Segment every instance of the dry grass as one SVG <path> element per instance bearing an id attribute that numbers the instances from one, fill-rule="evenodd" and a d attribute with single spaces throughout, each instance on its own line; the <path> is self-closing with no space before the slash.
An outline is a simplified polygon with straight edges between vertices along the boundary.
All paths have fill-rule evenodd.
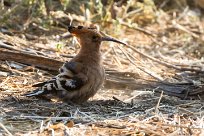
<path id="1" fill-rule="evenodd" d="M 33 89 L 31 85 L 37 82 L 43 81 L 54 75 L 50 71 L 16 62 L 4 60 L 0 61 L 0 131 L 3 135 L 95 135 L 134 135 L 143 136 L 147 135 L 158 136 L 170 135 L 168 136 L 185 135 L 201 136 L 204 135 L 204 119 L 203 100 L 204 88 L 203 84 L 204 80 L 204 59 L 203 61 L 204 48 L 203 44 L 204 38 L 204 25 L 203 16 L 198 14 L 195 10 L 184 7 L 182 10 L 177 7 L 170 10 L 168 8 L 163 11 L 160 7 L 165 7 L 165 3 L 162 5 L 144 5 L 144 9 L 136 10 L 138 6 L 142 7 L 141 3 L 136 6 L 130 3 L 124 7 L 112 11 L 110 6 L 109 8 L 113 18 L 114 12 L 118 13 L 118 22 L 114 20 L 107 14 L 104 16 L 99 16 L 97 12 L 102 11 L 99 6 L 95 10 L 90 8 L 89 21 L 79 14 L 85 10 L 82 5 L 77 13 L 73 8 L 68 8 L 63 12 L 50 12 L 52 19 L 46 18 L 46 11 L 37 13 L 28 14 L 25 21 L 19 16 L 15 17 L 16 12 L 20 15 L 30 13 L 34 7 L 25 8 L 20 3 L 16 3 L 10 7 L 10 12 L 5 9 L 5 13 L 1 19 L 0 50 L 7 48 L 12 51 L 32 54 L 42 56 L 61 61 L 68 60 L 77 53 L 79 47 L 71 37 L 66 34 L 66 26 L 72 18 L 74 25 L 82 24 L 86 25 L 90 25 L 90 20 L 101 27 L 101 30 L 128 43 L 128 46 L 115 45 L 114 43 L 104 43 L 102 47 L 104 62 L 107 74 L 107 78 L 103 88 L 92 98 L 86 103 L 79 105 L 64 103 L 54 100 L 47 100 L 40 98 L 28 98 L 23 96 L 24 93 Z M 74 14 L 66 15 L 68 10 Z M 17 25 L 11 25 L 15 19 Z M 145 10 L 152 16 L 147 16 Z M 2 26 L 7 27 L 4 31 Z M 38 3 L 33 4 L 38 7 Z M 7 17 L 12 14 L 11 18 Z"/>

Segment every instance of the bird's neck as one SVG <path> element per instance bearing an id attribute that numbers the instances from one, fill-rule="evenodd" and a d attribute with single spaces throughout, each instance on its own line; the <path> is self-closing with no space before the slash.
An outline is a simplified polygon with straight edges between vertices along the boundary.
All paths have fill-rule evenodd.
<path id="1" fill-rule="evenodd" d="M 80 53 L 84 54 L 82 53 L 87 54 L 100 54 L 100 45 L 93 45 L 95 46 L 91 45 L 92 46 L 87 45 L 83 46 L 85 45 L 81 45 L 80 52 Z"/>
<path id="2" fill-rule="evenodd" d="M 80 50 L 76 57 L 81 59 L 82 61 L 83 59 L 83 62 L 91 64 L 91 63 L 98 64 L 100 65 L 101 63 L 101 56 L 100 47 L 96 48 L 93 49 L 86 46 L 86 47 L 82 45 Z"/>

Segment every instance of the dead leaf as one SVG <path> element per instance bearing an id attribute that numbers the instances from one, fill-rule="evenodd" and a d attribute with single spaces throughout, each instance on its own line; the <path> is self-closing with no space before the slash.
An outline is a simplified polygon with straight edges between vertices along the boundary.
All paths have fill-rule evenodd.
<path id="1" fill-rule="evenodd" d="M 72 120 L 67 123 L 67 127 L 70 128 L 74 126 L 74 122 Z"/>

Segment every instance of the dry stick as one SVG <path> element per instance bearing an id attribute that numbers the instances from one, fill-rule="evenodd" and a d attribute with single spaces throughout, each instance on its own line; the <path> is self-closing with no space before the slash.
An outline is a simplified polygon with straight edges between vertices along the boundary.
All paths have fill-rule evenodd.
<path id="1" fill-rule="evenodd" d="M 122 103 L 127 104 L 127 103 L 121 100 L 115 96 L 112 97 L 112 98 L 117 101 Z"/>
<path id="2" fill-rule="evenodd" d="M 17 69 L 15 69 L 11 68 L 10 64 L 6 61 L 8 60 L 5 61 L 8 67 L 8 71 L 13 72 L 11 73 L 16 73 L 27 76 L 30 75 L 24 72 L 22 72 Z"/>
<path id="3" fill-rule="evenodd" d="M 199 39 L 200 38 L 199 35 L 196 34 L 187 29 L 183 26 L 179 24 L 174 20 L 173 22 L 172 20 L 173 27 L 174 27 L 185 32 L 189 34 L 195 38 Z"/>
<path id="4" fill-rule="evenodd" d="M 163 82 L 163 80 L 157 76 L 156 76 L 144 69 L 136 65 L 134 61 L 131 59 L 127 53 L 128 52 L 125 52 L 122 48 L 118 46 L 118 47 L 123 53 L 129 61 L 139 69 L 144 72 L 156 79 L 161 82 Z"/>
<path id="5" fill-rule="evenodd" d="M 119 66 L 119 67 L 123 69 L 123 66 L 120 60 L 119 59 L 118 55 L 115 49 L 113 47 L 112 49 L 115 55 L 114 57 Z"/>
<path id="6" fill-rule="evenodd" d="M 139 51 L 135 48 L 130 45 L 124 45 L 127 47 L 131 49 L 142 56 L 147 58 L 158 63 L 167 67 L 173 68 L 177 70 L 184 71 L 189 71 L 200 72 L 204 72 L 203 70 L 196 69 L 190 68 L 182 68 L 171 64 L 160 60 L 150 56 Z"/>
<path id="7" fill-rule="evenodd" d="M 23 48 L 18 48 L 18 46 L 12 46 L 8 44 L 3 43 L 0 39 L 0 48 L 9 49 L 10 50 L 17 51 L 28 54 L 35 54 L 33 55 L 37 54 L 41 55 L 48 56 L 48 55 L 42 52 L 28 48 L 26 49 L 28 50 L 21 49 Z"/>
<path id="8" fill-rule="evenodd" d="M 0 127 L 6 131 L 6 132 L 9 136 L 13 136 L 4 125 L 0 122 Z"/>
<path id="9" fill-rule="evenodd" d="M 165 83 L 167 83 L 163 81 L 165 80 L 161 77 L 162 76 L 156 75 L 156 73 L 154 73 L 146 69 L 140 68 L 142 67 L 137 66 L 140 70 L 144 70 L 142 71 L 148 74 L 154 78 L 155 78 L 161 82 Z M 132 56 L 128 51 L 127 54 L 134 59 L 136 59 L 136 58 Z"/>
<path id="10" fill-rule="evenodd" d="M 161 9 L 166 6 L 166 4 L 171 0 L 165 0 L 159 5 L 159 9 Z"/>
<path id="11" fill-rule="evenodd" d="M 4 60 L 20 62 L 20 63 L 32 65 L 42 68 L 50 70 L 56 71 L 58 70 L 61 65 L 62 67 L 63 62 L 48 58 L 45 57 L 32 55 L 19 52 L 10 51 L 6 50 L 1 50 L 0 48 L 0 60 Z"/>
<path id="12" fill-rule="evenodd" d="M 77 107 L 77 112 L 78 112 L 88 118 L 92 121 L 97 122 L 95 119 L 91 118 L 92 117 L 86 114 L 87 113 L 81 112 Z"/>
<path id="13" fill-rule="evenodd" d="M 159 111 L 159 107 L 161 100 L 163 96 L 163 91 L 162 91 L 159 99 L 157 104 L 155 108 L 155 112 L 158 116 Z"/>
<path id="14" fill-rule="evenodd" d="M 75 119 L 75 117 L 56 117 L 42 116 L 12 116 L 15 118 L 22 118 L 35 119 L 44 119 L 57 120 L 66 120 Z"/>
<path id="15" fill-rule="evenodd" d="M 0 48 L 2 48 L 10 50 L 17 51 L 25 53 L 34 54 L 38 54 L 35 52 L 38 52 L 39 53 L 39 51 L 32 52 L 32 51 L 30 48 L 31 51 L 26 51 L 20 48 L 17 48 L 17 46 L 13 46 L 8 44 L 6 44 L 0 40 Z M 41 53 L 40 51 L 41 54 L 43 53 Z"/>
<path id="16" fill-rule="evenodd" d="M 188 15 L 189 10 L 189 6 L 186 6 L 186 7 L 182 13 L 178 16 L 179 17 L 175 19 L 177 20 L 180 20 L 186 16 Z M 174 20 L 173 19 L 173 21 L 174 21 Z"/>
<path id="17" fill-rule="evenodd" d="M 44 120 L 42 120 L 40 125 L 39 132 L 42 133 L 44 129 L 44 125 L 43 127 L 44 123 Z"/>
<path id="18" fill-rule="evenodd" d="M 150 31 L 137 26 L 132 26 L 128 23 L 122 21 L 121 23 L 120 21 L 121 25 L 122 25 L 127 27 L 141 32 L 150 36 L 155 37 L 156 37 L 156 34 L 155 34 Z"/>
<path id="19" fill-rule="evenodd" d="M 13 46 L 6 44 L 0 40 L 0 47 L 3 48 L 12 50 L 16 50 L 19 51 L 19 49 L 16 49 L 15 46 Z"/>

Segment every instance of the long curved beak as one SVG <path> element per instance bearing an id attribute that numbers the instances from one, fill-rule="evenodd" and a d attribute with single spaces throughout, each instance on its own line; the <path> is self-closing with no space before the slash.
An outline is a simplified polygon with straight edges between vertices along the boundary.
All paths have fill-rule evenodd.
<path id="1" fill-rule="evenodd" d="M 102 37 L 102 41 L 110 41 L 118 43 L 125 45 L 127 45 L 127 44 L 116 39 L 109 37 Z"/>

